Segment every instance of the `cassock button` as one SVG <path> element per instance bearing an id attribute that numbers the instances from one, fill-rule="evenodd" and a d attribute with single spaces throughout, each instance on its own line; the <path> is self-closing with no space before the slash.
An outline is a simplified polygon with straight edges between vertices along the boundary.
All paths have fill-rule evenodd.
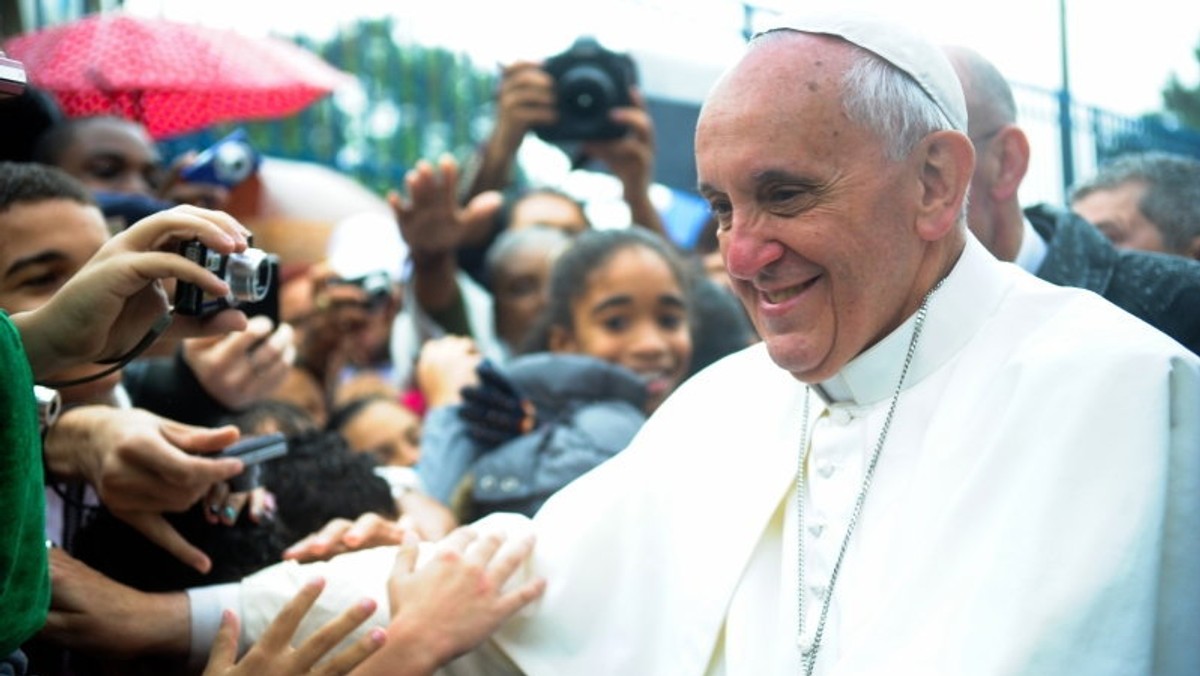
<path id="1" fill-rule="evenodd" d="M 823 600 L 827 592 L 827 586 L 819 584 L 810 585 L 810 591 L 813 596 L 819 599 Z"/>
<path id="2" fill-rule="evenodd" d="M 836 408 L 831 411 L 831 418 L 834 423 L 840 426 L 844 426 L 848 424 L 853 420 L 853 416 L 851 412 L 844 408 Z"/>
<path id="3" fill-rule="evenodd" d="M 514 492 L 518 489 L 520 484 L 519 480 L 514 477 L 506 477 L 500 481 L 500 487 L 501 491 L 508 493 Z"/>
<path id="4" fill-rule="evenodd" d="M 496 486 L 497 480 L 494 476 L 486 475 L 479 479 L 480 488 L 486 490 L 490 490 Z"/>
<path id="5" fill-rule="evenodd" d="M 818 464 L 817 471 L 820 476 L 827 479 L 831 477 L 836 470 L 836 466 L 832 463 L 827 461 L 823 461 Z"/>
<path id="6" fill-rule="evenodd" d="M 825 527 L 823 523 L 810 523 L 807 528 L 811 535 L 815 538 L 819 538 L 823 532 L 824 528 Z"/>

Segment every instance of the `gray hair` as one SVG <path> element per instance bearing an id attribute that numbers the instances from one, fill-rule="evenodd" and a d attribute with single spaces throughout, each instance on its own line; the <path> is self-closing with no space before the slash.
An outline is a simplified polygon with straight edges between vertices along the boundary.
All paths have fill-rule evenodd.
<path id="1" fill-rule="evenodd" d="M 1190 241 L 1200 235 L 1200 160 L 1182 155 L 1152 151 L 1123 155 L 1102 166 L 1093 177 L 1078 184 L 1071 191 L 1070 202 L 1074 203 L 1094 192 L 1112 190 L 1129 183 L 1139 182 L 1146 186 L 1146 192 L 1137 206 L 1143 215 L 1157 227 L 1168 250 L 1178 254 L 1187 255 Z"/>
<path id="2" fill-rule="evenodd" d="M 865 56 L 856 60 L 843 76 L 843 107 L 850 119 L 872 130 L 885 145 L 885 156 L 892 161 L 899 161 L 909 154 L 926 135 L 935 131 L 950 130 L 954 127 L 933 99 L 907 74 L 866 50 L 855 48 Z"/>

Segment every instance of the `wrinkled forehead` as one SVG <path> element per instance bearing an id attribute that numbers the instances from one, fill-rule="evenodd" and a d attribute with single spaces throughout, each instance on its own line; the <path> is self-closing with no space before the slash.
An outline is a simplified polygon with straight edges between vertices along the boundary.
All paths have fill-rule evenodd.
<path id="1" fill-rule="evenodd" d="M 886 62 L 912 79 L 938 108 L 953 129 L 966 133 L 967 127 L 967 112 L 965 98 L 957 75 L 949 59 L 941 47 L 912 28 L 901 24 L 882 20 L 870 14 L 855 10 L 839 9 L 778 17 L 765 30 L 754 37 L 751 43 L 777 32 L 795 32 L 836 37 L 869 53 Z"/>

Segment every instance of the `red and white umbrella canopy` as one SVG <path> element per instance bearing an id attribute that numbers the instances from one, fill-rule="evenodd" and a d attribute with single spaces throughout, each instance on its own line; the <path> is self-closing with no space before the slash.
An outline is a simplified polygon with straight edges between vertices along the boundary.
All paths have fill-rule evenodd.
<path id="1" fill-rule="evenodd" d="M 317 55 L 287 41 L 161 19 L 136 17 L 123 13 L 105 13 L 14 37 L 3 46 L 9 55 L 25 63 L 30 83 L 52 94 L 69 117 L 113 113 L 141 121 L 155 139 L 196 131 L 218 123 L 289 116 L 353 80 L 352 76 L 329 65 Z"/>

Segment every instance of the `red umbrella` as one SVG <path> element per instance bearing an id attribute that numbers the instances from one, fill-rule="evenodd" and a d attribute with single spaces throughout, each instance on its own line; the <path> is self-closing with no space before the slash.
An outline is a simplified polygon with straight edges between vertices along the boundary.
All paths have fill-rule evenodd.
<path id="1" fill-rule="evenodd" d="M 53 94 L 68 116 L 111 113 L 141 121 L 155 139 L 201 129 L 217 123 L 291 115 L 354 78 L 332 67 L 314 54 L 290 42 L 274 38 L 248 36 L 236 32 L 154 18 L 142 18 L 120 13 L 99 14 L 16 37 L 3 46 L 10 56 L 25 62 L 30 83 Z"/>

